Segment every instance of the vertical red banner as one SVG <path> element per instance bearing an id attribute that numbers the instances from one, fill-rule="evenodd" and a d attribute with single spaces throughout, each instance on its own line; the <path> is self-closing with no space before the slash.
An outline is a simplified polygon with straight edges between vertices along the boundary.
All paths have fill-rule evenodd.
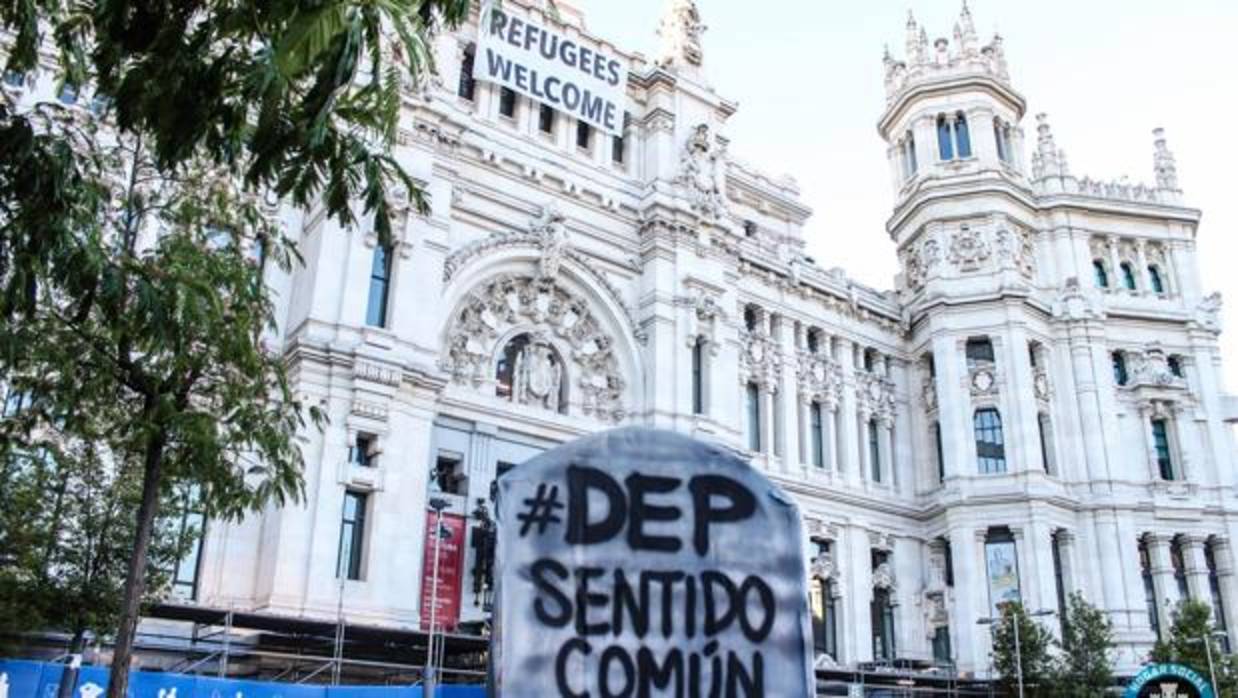
<path id="1" fill-rule="evenodd" d="M 440 517 L 431 510 L 427 514 L 424 545 L 421 593 L 421 628 L 429 632 L 431 621 L 431 608 L 437 607 L 434 617 L 435 628 L 440 631 L 454 631 L 459 621 L 461 606 L 461 590 L 463 578 L 464 551 L 466 534 L 466 520 L 462 515 L 445 513 Z M 435 594 L 434 578 L 436 541 L 435 536 L 435 524 L 437 518 L 439 522 L 440 537 L 437 543 L 438 556 L 437 589 Z"/>

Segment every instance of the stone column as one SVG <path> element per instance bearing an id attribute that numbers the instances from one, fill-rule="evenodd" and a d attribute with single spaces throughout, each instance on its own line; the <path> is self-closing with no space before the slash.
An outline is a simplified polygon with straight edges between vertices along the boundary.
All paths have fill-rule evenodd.
<path id="1" fill-rule="evenodd" d="M 882 461 L 882 470 L 883 482 L 893 488 L 897 488 L 898 482 L 893 436 L 895 423 L 892 418 L 887 420 L 882 420 L 879 428 L 880 432 L 880 453 Z"/>
<path id="2" fill-rule="evenodd" d="M 1187 581 L 1188 591 L 1192 599 L 1205 602 L 1211 606 L 1211 592 L 1209 582 L 1209 573 L 1206 562 L 1204 547 L 1206 543 L 1205 537 L 1197 535 L 1186 535 L 1181 538 L 1182 544 L 1182 553 Z"/>
<path id="3" fill-rule="evenodd" d="M 1092 481 L 1108 480 L 1107 465 L 1098 391 L 1097 378 L 1092 359 L 1092 346 L 1087 320 L 1069 324 L 1069 348 L 1076 390 L 1076 397 L 1083 434 L 1083 455 L 1087 468 L 1087 478 Z"/>
<path id="4" fill-rule="evenodd" d="M 761 452 L 765 454 L 767 464 L 773 456 L 774 448 L 774 422 L 773 418 L 774 400 L 774 392 L 769 385 L 761 385 L 758 389 L 758 394 L 761 407 L 760 411 L 761 447 Z"/>
<path id="5" fill-rule="evenodd" d="M 1218 355 L 1215 336 L 1207 333 L 1192 333 L 1192 343 L 1194 348 L 1190 370 L 1203 411 L 1207 418 L 1198 430 L 1207 433 L 1207 442 L 1210 447 L 1206 453 L 1207 459 L 1214 464 L 1214 471 L 1219 485 L 1232 488 L 1235 484 L 1236 467 L 1234 461 L 1236 451 L 1234 447 L 1233 433 L 1230 425 L 1221 420 L 1224 412 L 1221 396 L 1225 394 L 1224 377 L 1214 361 Z M 1233 605 L 1238 605 L 1237 598 Z"/>
<path id="6" fill-rule="evenodd" d="M 837 431 L 837 418 L 839 411 L 838 404 L 832 400 L 822 406 L 822 419 L 825 432 L 823 439 L 824 463 L 825 469 L 833 475 L 837 475 L 839 471 Z"/>
<path id="7" fill-rule="evenodd" d="M 971 411 L 970 394 L 965 388 L 966 372 L 963 353 L 956 338 L 946 334 L 938 334 L 933 337 L 932 347 L 936 369 L 935 387 L 937 395 L 938 419 L 941 428 L 945 479 L 967 474 L 969 463 L 967 443 L 970 438 Z"/>
<path id="8" fill-rule="evenodd" d="M 950 615 L 953 638 L 958 642 L 954 649 L 960 672 L 986 672 L 988 668 L 988 632 L 977 625 L 977 620 L 988 615 L 988 591 L 983 552 L 983 532 L 969 527 L 952 527 L 949 534 L 954 565 L 954 585 L 953 606 Z"/>
<path id="9" fill-rule="evenodd" d="M 1146 253 L 1146 242 L 1141 238 L 1135 240 L 1135 245 L 1138 268 L 1137 271 L 1137 286 L 1144 292 L 1149 295 L 1156 295 L 1151 287 L 1148 277 L 1148 261 Z"/>
<path id="10" fill-rule="evenodd" d="M 871 483 L 873 466 L 870 444 L 870 415 L 865 410 L 858 413 L 859 435 L 860 442 L 859 447 L 859 464 L 860 480 L 865 483 Z"/>
<path id="11" fill-rule="evenodd" d="M 847 597 L 845 601 L 849 617 L 844 625 L 840 626 L 840 635 L 847 635 L 850 644 L 847 656 L 851 663 L 873 661 L 873 631 L 871 619 L 872 583 L 871 546 L 868 531 L 855 525 L 847 529 L 848 547 L 844 575 L 847 580 Z"/>
<path id="12" fill-rule="evenodd" d="M 1223 600 L 1225 625 L 1233 647 L 1236 633 L 1238 629 L 1238 580 L 1235 576 L 1233 552 L 1228 538 L 1214 538 L 1212 542 L 1213 554 L 1220 591 Z"/>
<path id="13" fill-rule="evenodd" d="M 1145 537 L 1151 564 L 1151 570 L 1157 602 L 1158 623 L 1163 635 L 1167 634 L 1172 625 L 1172 611 L 1179 600 L 1170 553 L 1171 538 L 1163 533 L 1149 532 Z"/>
<path id="14" fill-rule="evenodd" d="M 1118 238 L 1115 236 L 1110 236 L 1106 238 L 1106 250 L 1108 254 L 1111 270 L 1110 289 L 1119 290 L 1125 290 L 1125 286 L 1123 277 L 1120 267 L 1120 257 L 1118 253 Z"/>
<path id="15" fill-rule="evenodd" d="M 851 341 L 839 338 L 837 356 L 842 372 L 841 400 L 837 432 L 839 440 L 839 453 L 840 457 L 839 472 L 845 477 L 847 482 L 854 484 L 859 482 L 860 472 L 860 454 L 856 442 L 857 409 L 855 393 L 856 380 L 854 358 L 854 345 Z"/>
<path id="16" fill-rule="evenodd" d="M 1201 484 L 1215 484 L 1216 473 L 1207 466 L 1207 460 L 1201 439 L 1199 426 L 1191 410 L 1180 403 L 1174 403 L 1171 408 L 1173 417 L 1170 422 L 1176 433 L 1180 464 L 1181 479 Z"/>
<path id="17" fill-rule="evenodd" d="M 1094 514 L 1098 553 L 1099 557 L 1096 562 L 1104 599 L 1104 608 L 1116 627 L 1126 626 L 1125 611 L 1127 609 L 1126 596 L 1122 578 L 1123 561 L 1122 554 L 1123 542 L 1119 533 L 1116 511 L 1099 511 Z"/>

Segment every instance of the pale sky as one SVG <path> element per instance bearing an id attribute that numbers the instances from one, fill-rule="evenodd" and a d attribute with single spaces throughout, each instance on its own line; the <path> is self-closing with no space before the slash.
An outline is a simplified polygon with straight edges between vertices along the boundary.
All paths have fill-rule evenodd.
<path id="1" fill-rule="evenodd" d="M 1204 288 L 1225 294 L 1223 347 L 1228 385 L 1238 389 L 1238 189 L 1233 182 L 1238 158 L 1238 6 L 1234 0 L 1035 0 L 971 0 L 970 6 L 982 43 L 998 29 L 1003 36 L 1014 87 L 1028 100 L 1028 113 L 1023 123 L 1029 146 L 1035 144 L 1035 114 L 1045 112 L 1075 176 L 1153 182 L 1151 129 L 1164 126 L 1170 150 L 1175 154 L 1186 204 L 1204 211 L 1197 239 Z M 908 9 L 927 30 L 930 40 L 951 36 L 960 0 L 766 0 L 760 4 L 735 0 L 697 0 L 707 30 L 704 40 L 706 74 L 719 93 L 740 103 L 725 130 L 734 154 L 771 174 L 790 173 L 800 183 L 803 200 L 815 210 L 805 229 L 809 253 L 824 267 L 842 266 L 855 280 L 880 289 L 892 288 L 897 265 L 893 246 L 883 228 L 893 202 L 884 147 L 875 126 L 884 104 L 882 49 L 887 43 L 896 57 L 902 57 Z M 589 29 L 623 47 L 654 57 L 657 52 L 656 28 L 666 0 L 574 0 L 584 11 Z"/>

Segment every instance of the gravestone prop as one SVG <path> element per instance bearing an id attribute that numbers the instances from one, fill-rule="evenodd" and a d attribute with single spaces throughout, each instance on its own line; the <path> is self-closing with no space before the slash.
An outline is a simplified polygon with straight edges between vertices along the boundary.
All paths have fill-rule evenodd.
<path id="1" fill-rule="evenodd" d="M 497 600 L 491 662 L 494 693 L 501 698 L 807 698 L 815 694 L 800 515 L 794 503 L 755 469 L 725 449 L 670 432 L 631 427 L 596 434 L 549 451 L 506 473 L 498 482 Z"/>

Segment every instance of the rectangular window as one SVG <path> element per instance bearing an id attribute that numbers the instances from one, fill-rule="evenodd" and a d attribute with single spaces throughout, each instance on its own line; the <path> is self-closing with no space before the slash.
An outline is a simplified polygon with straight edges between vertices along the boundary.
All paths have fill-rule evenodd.
<path id="1" fill-rule="evenodd" d="M 949 626 L 938 626 L 935 630 L 932 640 L 932 649 L 934 661 L 939 664 L 947 665 L 952 663 L 952 654 L 949 629 Z"/>
<path id="2" fill-rule="evenodd" d="M 954 587 L 953 561 L 952 546 L 949 540 L 943 537 L 942 540 L 944 552 L 945 564 L 945 582 L 947 586 Z"/>
<path id="3" fill-rule="evenodd" d="M 378 327 L 385 327 L 387 322 L 387 310 L 391 268 L 391 249 L 382 245 L 376 245 L 373 255 L 370 278 L 366 318 L 367 325 Z"/>
<path id="4" fill-rule="evenodd" d="M 1038 416 L 1039 439 L 1042 452 L 1042 465 L 1046 474 L 1053 474 L 1052 459 L 1052 448 L 1051 427 L 1048 414 L 1040 413 Z"/>
<path id="5" fill-rule="evenodd" d="M 1150 552 L 1146 541 L 1140 539 L 1139 548 L 1139 555 L 1148 621 L 1150 626 L 1154 632 L 1158 641 L 1161 639 L 1157 601 L 1154 579 L 1151 569 Z"/>
<path id="6" fill-rule="evenodd" d="M 748 445 L 749 451 L 760 452 L 762 448 L 761 433 L 761 416 L 760 391 L 755 383 L 748 383 L 746 390 L 747 411 Z"/>
<path id="7" fill-rule="evenodd" d="M 1058 614 L 1062 634 L 1065 635 L 1068 620 L 1066 587 L 1062 557 L 1062 542 L 1061 535 L 1055 531 L 1051 538 L 1052 557 Z"/>
<path id="8" fill-rule="evenodd" d="M 1230 654 L 1230 644 L 1225 617 L 1225 608 L 1219 584 L 1219 577 L 1215 559 L 1214 544 L 1210 542 L 1205 546 L 1205 560 L 1208 572 L 1208 579 L 1212 606 L 1214 626 L 1217 630 L 1227 634 L 1219 638 L 1224 654 Z"/>
<path id="9" fill-rule="evenodd" d="M 705 409 L 704 388 L 704 354 L 705 350 L 703 338 L 697 337 L 692 350 L 693 414 L 699 415 L 704 414 Z"/>
<path id="10" fill-rule="evenodd" d="M 896 656 L 894 618 L 894 610 L 889 590 L 883 588 L 873 589 L 873 599 L 871 605 L 871 617 L 873 632 L 873 655 L 875 660 L 887 662 L 893 661 Z"/>
<path id="11" fill-rule="evenodd" d="M 538 117 L 539 130 L 544 133 L 548 134 L 553 133 L 556 113 L 553 108 L 545 104 L 541 104 L 539 110 L 539 119 Z"/>
<path id="12" fill-rule="evenodd" d="M 475 55 L 475 46 L 470 44 L 465 50 L 463 59 L 461 63 L 461 70 L 459 79 L 457 92 L 460 97 L 470 101 L 474 101 L 475 89 L 475 81 L 473 76 Z"/>
<path id="13" fill-rule="evenodd" d="M 439 493 L 462 496 L 467 494 L 467 477 L 464 471 L 462 456 L 452 453 L 440 453 L 435 461 L 431 491 Z"/>
<path id="14" fill-rule="evenodd" d="M 934 422 L 933 431 L 933 436 L 935 448 L 937 470 L 939 481 L 944 483 L 945 477 L 944 457 L 941 428 L 940 422 Z"/>
<path id="15" fill-rule="evenodd" d="M 583 121 L 578 121 L 576 131 L 576 144 L 578 148 L 585 150 L 590 150 L 592 134 L 592 129 L 589 124 Z"/>
<path id="16" fill-rule="evenodd" d="M 512 89 L 505 87 L 500 87 L 499 111 L 501 116 L 514 119 L 515 113 L 517 95 Z"/>
<path id="17" fill-rule="evenodd" d="M 1021 598 L 1019 571 L 1016 544 L 1008 529 L 991 529 L 986 539 L 985 548 L 986 569 L 989 583 L 990 616 L 996 618 L 1001 617 L 1001 605 L 1010 602 L 1018 602 Z"/>
<path id="18" fill-rule="evenodd" d="M 622 136 L 614 136 L 612 139 L 612 161 L 616 164 L 622 165 L 624 162 L 625 138 Z"/>
<path id="19" fill-rule="evenodd" d="M 873 419 L 868 422 L 868 444 L 870 461 L 871 475 L 873 482 L 879 483 L 882 481 L 881 454 L 881 450 L 879 444 L 880 439 L 878 421 Z"/>
<path id="20" fill-rule="evenodd" d="M 811 454 L 813 465 L 819 468 L 823 468 L 825 464 L 824 459 L 824 449 L 822 407 L 820 402 L 814 401 L 810 405 L 810 432 Z"/>
<path id="21" fill-rule="evenodd" d="M 995 358 L 994 349 L 991 341 L 986 338 L 979 338 L 977 339 L 969 339 L 965 346 L 966 357 L 969 370 L 973 370 L 982 365 L 990 365 L 995 363 Z"/>
<path id="22" fill-rule="evenodd" d="M 349 461 L 354 464 L 367 467 L 373 467 L 376 463 L 376 458 L 375 449 L 377 440 L 374 436 L 369 434 L 359 433 L 350 449 L 350 454 Z"/>
<path id="23" fill-rule="evenodd" d="M 1191 598 L 1190 591 L 1185 568 L 1183 545 L 1181 539 L 1175 539 L 1170 546 L 1170 553 L 1174 579 L 1179 595 L 1179 599 L 1186 600 Z"/>
<path id="24" fill-rule="evenodd" d="M 338 551 L 337 577 L 342 576 L 349 580 L 361 580 L 366 518 L 367 494 L 350 490 L 345 490 Z"/>
<path id="25" fill-rule="evenodd" d="M 1175 476 L 1167 426 L 1167 422 L 1162 419 L 1154 419 L 1151 423 L 1155 451 L 1159 472 L 1161 479 L 1168 481 L 1176 480 Z"/>
<path id="26" fill-rule="evenodd" d="M 983 408 L 976 411 L 974 415 L 974 430 L 975 444 L 980 474 L 997 474 L 1006 472 L 1006 464 L 1004 450 L 1004 438 L 1001 418 L 999 412 L 992 408 Z"/>

